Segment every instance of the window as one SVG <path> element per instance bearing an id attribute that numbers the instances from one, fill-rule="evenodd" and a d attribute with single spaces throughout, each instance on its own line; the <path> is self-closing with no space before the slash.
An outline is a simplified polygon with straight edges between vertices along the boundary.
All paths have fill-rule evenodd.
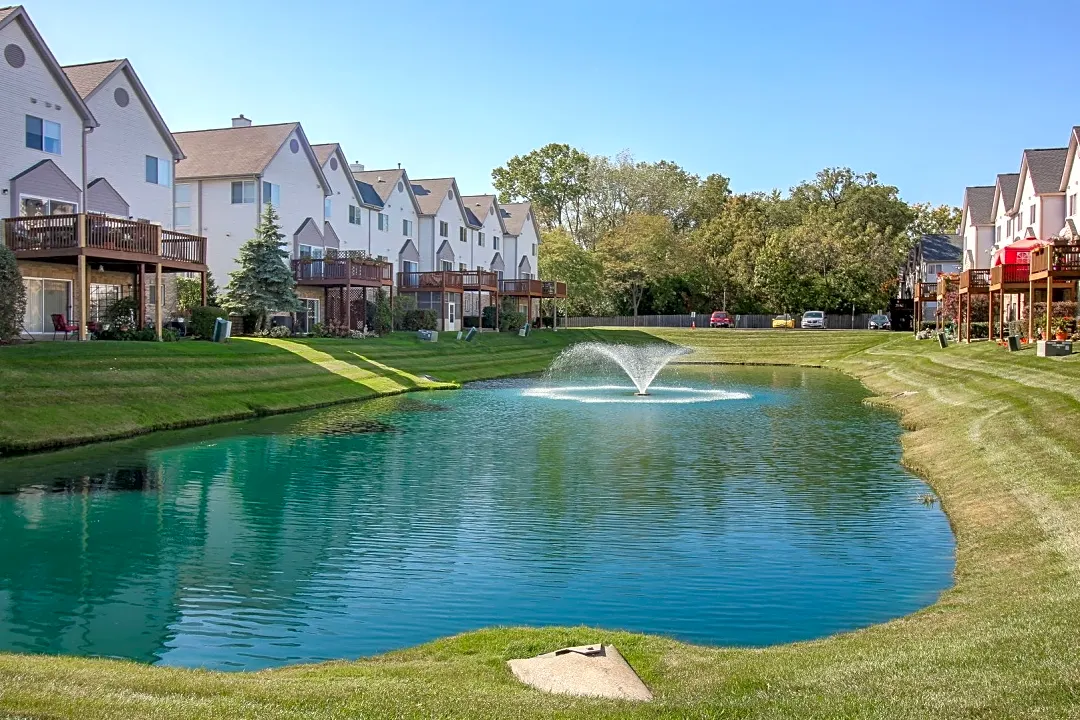
<path id="1" fill-rule="evenodd" d="M 177 228 L 183 228 L 190 229 L 191 225 L 191 208 L 188 206 L 177 206 L 175 209 L 174 223 Z"/>
<path id="2" fill-rule="evenodd" d="M 412 221 L 407 219 L 402 219 L 402 230 L 403 236 L 410 237 L 413 233 L 413 225 Z"/>
<path id="3" fill-rule="evenodd" d="M 477 242 L 478 246 L 482 247 L 484 246 L 485 236 L 484 231 L 483 233 L 482 231 L 478 233 L 478 238 Z"/>
<path id="4" fill-rule="evenodd" d="M 170 161 L 150 156 L 145 156 L 145 178 L 146 182 L 167 187 L 171 185 L 171 166 Z"/>
<path id="5" fill-rule="evenodd" d="M 34 333 L 51 332 L 53 326 L 51 318 L 51 314 L 62 314 L 68 321 L 72 320 L 71 305 L 71 281 L 66 281 L 24 277 L 22 281 L 26 292 L 26 304 L 23 322 L 24 329 L 28 332 Z"/>
<path id="6" fill-rule="evenodd" d="M 349 223 L 356 225 L 361 225 L 361 210 L 359 207 L 349 204 Z"/>
<path id="7" fill-rule="evenodd" d="M 61 154 L 61 128 L 60 124 L 32 116 L 27 115 L 25 120 L 26 136 L 26 146 L 31 149 L 35 149 L 52 154 Z"/>
<path id="8" fill-rule="evenodd" d="M 468 229 L 464 227 L 459 227 L 459 240 L 462 242 L 468 242 Z"/>
<path id="9" fill-rule="evenodd" d="M 448 227 L 449 229 L 448 223 L 444 221 L 440 221 L 439 226 L 439 233 L 440 237 L 448 237 Z"/>
<path id="10" fill-rule="evenodd" d="M 24 217 L 36 217 L 48 215 L 61 215 L 74 214 L 78 212 L 78 204 L 70 202 L 22 195 L 20 199 L 20 215 Z"/>
<path id="11" fill-rule="evenodd" d="M 267 182 L 262 182 L 262 201 L 264 205 L 268 203 L 272 205 L 276 208 L 280 208 L 280 187 L 279 185 Z"/>
<path id="12" fill-rule="evenodd" d="M 231 200 L 232 204 L 255 204 L 255 181 L 235 181 L 231 183 Z"/>
<path id="13" fill-rule="evenodd" d="M 314 325 L 319 322 L 320 315 L 319 310 L 319 299 L 299 298 L 299 309 L 296 315 L 297 330 L 304 333 L 310 333 Z"/>
<path id="14" fill-rule="evenodd" d="M 1033 225 L 1036 219 L 1036 204 L 1031 204 L 1029 214 L 1030 218 L 1029 223 Z"/>
<path id="15" fill-rule="evenodd" d="M 441 263 L 441 269 L 444 271 L 453 271 L 453 265 L 451 261 L 443 260 Z"/>
<path id="16" fill-rule="evenodd" d="M 1070 195 L 1068 199 L 1068 215 L 1071 216 L 1076 214 L 1076 202 L 1077 196 L 1074 192 L 1074 194 Z"/>
<path id="17" fill-rule="evenodd" d="M 418 272 L 418 264 L 414 261 L 403 260 L 401 263 L 402 272 L 410 274 Z"/>
<path id="18" fill-rule="evenodd" d="M 500 239 L 499 236 L 493 236 L 493 242 L 492 247 L 495 251 L 499 250 L 499 243 Z"/>
<path id="19" fill-rule="evenodd" d="M 537 253 L 537 244 L 533 242 L 532 247 L 531 253 L 534 257 Z"/>
<path id="20" fill-rule="evenodd" d="M 189 184 L 185 183 L 180 183 L 175 186 L 175 200 L 178 204 L 182 203 L 185 204 L 191 202 L 191 188 Z"/>
<path id="21" fill-rule="evenodd" d="M 299 258 L 312 258 L 312 246 L 303 244 L 298 245 Z"/>
<path id="22" fill-rule="evenodd" d="M 332 216 L 332 198 L 326 197 L 324 200 L 324 220 L 330 220 Z"/>
<path id="23" fill-rule="evenodd" d="M 468 267 L 466 263 L 459 263 L 459 271 L 463 272 L 467 272 L 468 271 Z"/>
<path id="24" fill-rule="evenodd" d="M 148 291 L 148 305 L 157 305 L 157 287 L 153 278 L 150 278 L 147 289 Z M 166 303 L 166 295 L 164 287 L 162 287 L 162 303 Z"/>
<path id="25" fill-rule="evenodd" d="M 381 231 L 389 231 L 389 216 L 385 214 L 380 212 L 378 215 L 378 229 Z"/>
<path id="26" fill-rule="evenodd" d="M 108 308 L 122 297 L 121 286 L 117 285 L 91 283 L 89 294 L 89 320 L 96 322 L 105 322 Z"/>

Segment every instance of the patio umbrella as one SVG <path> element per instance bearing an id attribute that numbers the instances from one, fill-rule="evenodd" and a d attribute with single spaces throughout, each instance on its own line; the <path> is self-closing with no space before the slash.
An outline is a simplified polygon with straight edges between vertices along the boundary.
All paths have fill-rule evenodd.
<path id="1" fill-rule="evenodd" d="M 1047 241 L 1039 240 L 1034 237 L 1030 236 L 1014 242 L 1002 248 L 995 253 L 993 261 L 993 266 L 1005 265 L 1022 265 L 1029 264 L 1032 251 L 1039 247 L 1051 244 Z"/>

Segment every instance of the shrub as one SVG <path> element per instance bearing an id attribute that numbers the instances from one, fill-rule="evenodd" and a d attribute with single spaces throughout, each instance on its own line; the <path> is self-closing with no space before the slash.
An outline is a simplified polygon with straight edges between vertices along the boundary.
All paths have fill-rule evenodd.
<path id="1" fill-rule="evenodd" d="M 506 332 L 515 332 L 525 325 L 526 319 L 525 313 L 519 311 L 516 300 L 511 297 L 507 297 L 502 300 L 499 315 L 499 330 Z"/>
<path id="2" fill-rule="evenodd" d="M 292 333 L 290 328 L 284 325 L 278 325 L 271 328 L 269 332 L 269 337 L 280 338 L 291 337 Z"/>
<path id="3" fill-rule="evenodd" d="M 7 342 L 18 337 L 22 328 L 24 317 L 26 301 L 25 289 L 14 253 L 0 242 L 0 343 Z"/>
<path id="4" fill-rule="evenodd" d="M 989 324 L 986 322 L 972 322 L 971 325 L 970 336 L 973 338 L 989 338 Z"/>
<path id="5" fill-rule="evenodd" d="M 394 305 L 392 316 L 393 328 L 397 330 L 405 330 L 410 329 L 405 327 L 405 318 L 417 310 L 417 305 L 416 298 L 410 294 L 399 295 Z"/>
<path id="6" fill-rule="evenodd" d="M 215 323 L 218 318 L 228 319 L 228 312 L 222 308 L 210 306 L 200 306 L 192 309 L 190 327 L 189 331 L 191 335 L 207 340 L 212 339 Z"/>
<path id="7" fill-rule="evenodd" d="M 393 325 L 393 316 L 391 308 L 389 296 L 385 291 L 379 289 L 374 306 L 374 312 L 370 314 L 372 330 L 377 334 L 381 335 L 391 332 Z"/>
<path id="8" fill-rule="evenodd" d="M 175 342 L 179 340 L 179 335 L 175 328 L 167 327 L 162 329 L 162 342 Z"/>
<path id="9" fill-rule="evenodd" d="M 189 315 L 197 308 L 201 306 L 202 301 L 201 297 L 202 291 L 200 279 L 181 277 L 177 277 L 175 280 L 176 285 L 177 307 L 179 311 L 185 315 Z"/>
<path id="10" fill-rule="evenodd" d="M 1019 337 L 1025 337 L 1027 333 L 1027 322 L 1020 320 L 1013 320 L 1008 322 L 1008 329 L 1007 331 L 1009 335 L 1013 335 Z"/>
<path id="11" fill-rule="evenodd" d="M 138 300 L 134 297 L 125 297 L 117 300 L 110 304 L 105 311 L 104 321 L 109 327 L 122 330 L 130 328 L 134 324 L 136 314 L 138 311 Z"/>

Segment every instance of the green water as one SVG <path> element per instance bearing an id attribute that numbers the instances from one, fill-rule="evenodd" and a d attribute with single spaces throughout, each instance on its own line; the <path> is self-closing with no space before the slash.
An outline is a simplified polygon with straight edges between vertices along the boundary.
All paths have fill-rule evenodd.
<path id="1" fill-rule="evenodd" d="M 311 413 L 156 436 L 0 463 L 0 650 L 111 656 L 172 665 L 243 669 L 373 654 L 468 630 L 499 624 L 580 624 L 662 634 L 697 643 L 760 645 L 819 637 L 904 615 L 934 602 L 952 580 L 954 542 L 944 514 L 917 501 L 927 487 L 900 467 L 896 417 L 864 406 L 862 386 L 834 372 L 782 368 L 688 368 L 665 371 L 658 383 L 746 392 L 751 397 L 695 404 L 591 404 L 524 394 L 534 381 L 479 384 L 457 391 L 388 398 Z"/>

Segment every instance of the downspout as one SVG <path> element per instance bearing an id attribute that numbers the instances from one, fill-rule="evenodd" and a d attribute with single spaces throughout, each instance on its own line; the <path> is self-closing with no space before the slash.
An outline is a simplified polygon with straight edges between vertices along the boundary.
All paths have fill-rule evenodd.
<path id="1" fill-rule="evenodd" d="M 88 210 L 87 205 L 87 179 L 88 175 L 87 166 L 87 136 L 93 131 L 93 127 L 84 126 L 84 132 L 81 138 L 81 180 L 80 211 L 85 212 Z"/>

